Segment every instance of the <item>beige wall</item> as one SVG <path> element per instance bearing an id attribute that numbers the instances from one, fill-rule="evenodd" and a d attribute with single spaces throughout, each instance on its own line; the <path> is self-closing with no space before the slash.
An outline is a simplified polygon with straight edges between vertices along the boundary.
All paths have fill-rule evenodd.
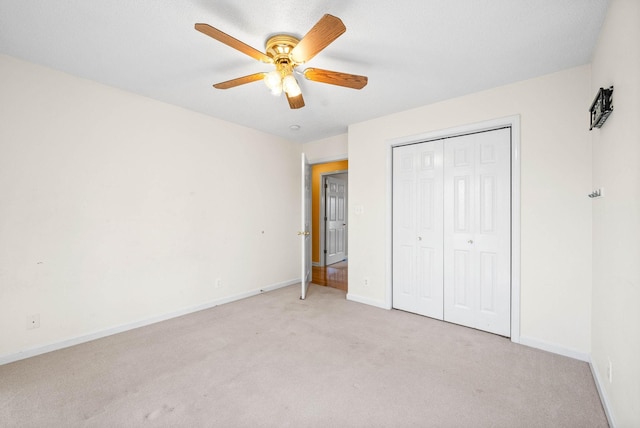
<path id="1" fill-rule="evenodd" d="M 387 305 L 389 263 L 387 250 L 391 244 L 388 239 L 390 193 L 388 159 L 388 140 L 400 137 L 440 130 L 513 115 L 521 116 L 521 342 L 585 359 L 590 351 L 591 269 L 591 202 L 586 196 L 591 186 L 591 151 L 589 145 L 588 120 L 590 66 L 576 68 L 353 125 L 349 129 L 349 215 L 350 221 L 349 298 L 383 306 Z M 366 277 L 369 285 L 363 285 Z"/>
<path id="2" fill-rule="evenodd" d="M 617 427 L 640 427 L 640 311 L 638 307 L 640 300 L 640 181 L 640 2 L 633 0 L 613 0 L 610 4 L 607 16 L 594 54 L 592 66 L 591 93 L 592 98 L 599 87 L 614 85 L 614 111 L 602 128 L 592 131 L 593 155 L 593 188 L 605 188 L 605 197 L 593 201 L 593 267 L 592 362 Z M 612 383 L 607 375 L 609 360 L 612 366 Z"/>
<path id="3" fill-rule="evenodd" d="M 303 149 L 310 163 L 319 163 L 346 159 L 348 153 L 347 144 L 348 138 L 347 134 L 341 134 L 336 136 L 303 144 Z"/>
<path id="4" fill-rule="evenodd" d="M 299 242 L 296 234 L 300 216 L 300 145 L 285 140 L 4 56 L 0 56 L 0 285 L 0 359 L 24 351 L 244 295 L 284 283 L 299 281 Z M 26 330 L 26 316 L 40 314 L 41 328 Z"/>

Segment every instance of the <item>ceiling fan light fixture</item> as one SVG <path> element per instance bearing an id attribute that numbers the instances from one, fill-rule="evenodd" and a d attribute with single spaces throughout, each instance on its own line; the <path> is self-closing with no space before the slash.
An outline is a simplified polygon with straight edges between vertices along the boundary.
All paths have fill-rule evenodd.
<path id="1" fill-rule="evenodd" d="M 282 81 L 282 86 L 284 91 L 291 97 L 297 96 L 301 94 L 301 90 L 295 78 L 292 74 L 287 74 Z"/>
<path id="2" fill-rule="evenodd" d="M 282 93 L 283 86 L 280 72 L 277 70 L 273 70 L 265 75 L 264 80 L 266 85 L 274 96 L 278 96 Z"/>
<path id="3" fill-rule="evenodd" d="M 281 95 L 282 91 L 282 87 L 280 86 L 278 86 L 271 89 L 271 93 L 272 95 L 277 97 Z"/>

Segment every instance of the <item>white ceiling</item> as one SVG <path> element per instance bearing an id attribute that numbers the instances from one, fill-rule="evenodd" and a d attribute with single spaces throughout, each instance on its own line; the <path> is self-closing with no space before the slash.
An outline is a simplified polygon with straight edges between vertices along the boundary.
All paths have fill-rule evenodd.
<path id="1" fill-rule="evenodd" d="M 347 132 L 348 125 L 442 100 L 588 63 L 607 9 L 608 0 L 260 0 L 0 0 L 0 52 L 82 77 L 299 142 L 307 142 Z M 300 110 L 290 110 L 285 97 L 275 98 L 261 81 L 226 90 L 213 89 L 211 84 L 271 68 L 195 30 L 193 24 L 203 21 L 264 52 L 264 43 L 270 35 L 284 32 L 302 37 L 326 12 L 341 18 L 348 30 L 309 62 L 307 66 L 369 76 L 369 84 L 361 91 L 298 79 L 307 105 Z M 297 132 L 290 129 L 293 124 L 302 126 Z"/>

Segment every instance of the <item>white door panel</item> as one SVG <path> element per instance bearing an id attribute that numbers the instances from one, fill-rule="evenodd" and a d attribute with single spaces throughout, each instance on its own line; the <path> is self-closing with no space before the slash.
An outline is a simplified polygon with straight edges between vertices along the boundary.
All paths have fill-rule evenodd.
<path id="1" fill-rule="evenodd" d="M 455 250 L 453 254 L 453 272 L 452 277 L 453 287 L 451 291 L 453 292 L 453 306 L 462 309 L 469 309 L 471 304 L 470 287 L 470 281 L 469 274 L 471 270 L 470 262 L 471 262 L 469 251 L 459 250 Z"/>
<path id="2" fill-rule="evenodd" d="M 510 334 L 510 302 L 511 298 L 510 265 L 510 129 L 502 129 L 494 131 L 467 135 L 450 139 L 445 145 L 444 202 L 445 209 L 444 226 L 444 319 L 451 322 L 507 336 Z"/>
<path id="3" fill-rule="evenodd" d="M 433 141 L 423 144 L 394 148 L 393 225 L 393 307 L 442 320 L 443 278 L 442 203 L 442 141 Z"/>
<path id="4" fill-rule="evenodd" d="M 347 226 L 346 213 L 346 203 L 347 191 L 346 180 L 330 176 L 326 178 L 326 192 L 325 196 L 326 204 L 326 240 L 325 244 L 326 256 L 325 264 L 328 265 L 344 260 L 346 256 L 346 230 Z"/>
<path id="5" fill-rule="evenodd" d="M 436 254 L 439 250 L 423 246 L 418 249 L 417 271 L 417 283 L 422 286 L 419 286 L 420 298 L 428 300 L 432 300 L 441 294 L 434 289 L 439 288 L 439 284 L 434 281 L 436 274 L 436 267 L 435 262 Z"/>

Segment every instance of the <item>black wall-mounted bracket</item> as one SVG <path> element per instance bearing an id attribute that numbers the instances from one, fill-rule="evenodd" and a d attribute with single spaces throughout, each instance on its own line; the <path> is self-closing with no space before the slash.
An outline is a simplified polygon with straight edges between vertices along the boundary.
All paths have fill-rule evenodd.
<path id="1" fill-rule="evenodd" d="M 614 87 L 612 86 L 608 88 L 600 88 L 589 110 L 590 112 L 590 131 L 594 128 L 601 128 L 613 110 L 612 98 Z"/>

